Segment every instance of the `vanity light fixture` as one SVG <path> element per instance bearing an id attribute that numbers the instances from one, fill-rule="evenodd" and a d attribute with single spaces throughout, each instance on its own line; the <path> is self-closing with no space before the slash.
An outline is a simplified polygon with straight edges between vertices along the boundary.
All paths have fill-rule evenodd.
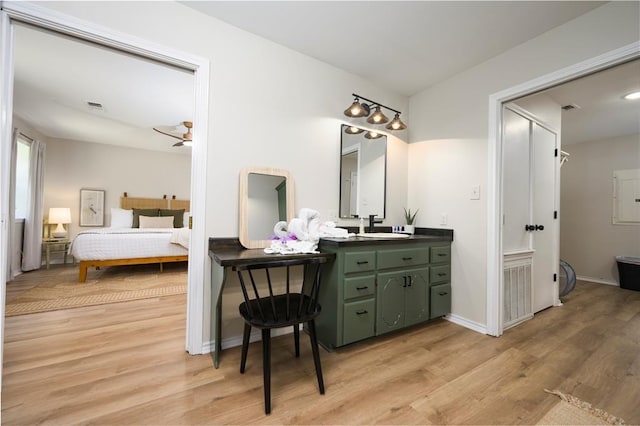
<path id="1" fill-rule="evenodd" d="M 372 100 L 368 99 L 357 94 L 353 93 L 354 100 L 350 107 L 344 111 L 345 116 L 356 118 L 367 117 L 367 123 L 375 125 L 389 123 L 384 127 L 389 130 L 396 131 L 403 130 L 408 127 L 401 121 L 400 116 L 401 112 Z M 387 116 L 381 111 L 382 107 L 395 113 L 394 119 L 390 122 Z M 361 99 L 369 103 L 360 103 Z M 373 111 L 373 114 L 369 114 Z"/>
<path id="2" fill-rule="evenodd" d="M 628 94 L 624 96 L 624 99 L 629 100 L 633 100 L 640 99 L 640 91 L 636 91 Z"/>
<path id="3" fill-rule="evenodd" d="M 373 131 L 367 131 L 366 135 L 365 133 L 365 138 L 370 139 L 377 139 L 382 137 L 383 135 L 380 133 Z"/>
<path id="4" fill-rule="evenodd" d="M 345 132 L 349 134 L 359 134 L 363 132 L 365 130 L 354 126 L 349 126 L 345 128 Z"/>

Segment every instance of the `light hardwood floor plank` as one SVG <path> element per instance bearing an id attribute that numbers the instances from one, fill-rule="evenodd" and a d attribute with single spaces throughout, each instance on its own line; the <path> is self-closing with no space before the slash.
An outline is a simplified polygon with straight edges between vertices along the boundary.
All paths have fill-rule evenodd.
<path id="1" fill-rule="evenodd" d="M 580 283 L 565 299 L 565 306 L 548 309 L 497 338 L 482 335 L 441 319 L 329 352 L 320 350 L 327 394 L 319 395 L 307 334 L 301 334 L 301 357 L 293 357 L 293 335 L 278 336 L 272 343 L 272 415 L 264 416 L 261 345 L 259 341 L 250 345 L 246 374 L 239 374 L 239 347 L 223 351 L 220 368 L 215 370 L 210 355 L 190 356 L 184 352 L 186 297 L 172 296 L 6 318 L 2 402 L 2 423 L 9 425 L 53 424 L 141 425 L 224 424 L 535 424 L 559 399 L 544 392 L 544 388 L 567 392 L 625 419 L 628 424 L 640 424 L 640 308 L 640 293 L 602 285 Z"/>

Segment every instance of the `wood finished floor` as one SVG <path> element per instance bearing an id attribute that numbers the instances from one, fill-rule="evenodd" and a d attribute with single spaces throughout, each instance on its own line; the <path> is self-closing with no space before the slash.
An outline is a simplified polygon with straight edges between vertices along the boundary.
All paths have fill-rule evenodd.
<path id="1" fill-rule="evenodd" d="M 506 332 L 502 338 L 490 338 L 443 320 L 353 345 L 331 353 L 321 350 L 326 395 L 319 395 L 307 335 L 301 334 L 301 358 L 293 358 L 293 335 L 277 337 L 272 344 L 272 415 L 264 416 L 260 343 L 251 344 L 245 375 L 239 374 L 239 347 L 223 351 L 219 370 L 213 369 L 210 355 L 190 356 L 184 352 L 185 296 L 175 296 L 6 318 L 2 399 L 2 423 L 6 425 L 59 424 L 163 425 L 204 424 L 535 424 L 558 400 L 543 389 L 560 389 L 625 419 L 628 424 L 640 424 L 640 293 L 603 285 L 580 283 L 565 300 L 565 306 L 544 311 L 531 320 Z"/>

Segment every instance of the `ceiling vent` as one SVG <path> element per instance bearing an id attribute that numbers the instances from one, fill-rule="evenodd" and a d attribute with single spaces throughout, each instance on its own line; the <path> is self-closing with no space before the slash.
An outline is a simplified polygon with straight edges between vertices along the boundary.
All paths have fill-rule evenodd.
<path id="1" fill-rule="evenodd" d="M 575 109 L 580 109 L 581 107 L 575 104 L 569 104 L 561 107 L 562 110 L 567 111 Z"/>
<path id="2" fill-rule="evenodd" d="M 91 110 L 98 111 L 104 111 L 104 108 L 102 104 L 98 102 L 87 101 L 86 103 L 87 107 Z"/>

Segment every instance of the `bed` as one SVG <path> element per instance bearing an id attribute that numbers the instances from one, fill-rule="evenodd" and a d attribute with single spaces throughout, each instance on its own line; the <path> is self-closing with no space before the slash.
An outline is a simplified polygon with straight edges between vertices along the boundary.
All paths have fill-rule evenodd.
<path id="1" fill-rule="evenodd" d="M 163 263 L 188 261 L 189 230 L 188 215 L 190 204 L 188 200 L 167 199 L 165 195 L 162 199 L 129 197 L 125 194 L 120 201 L 120 209 L 112 209 L 112 228 L 96 228 L 83 231 L 77 234 L 70 245 L 69 251 L 79 263 L 79 273 L 78 282 L 83 283 L 87 281 L 88 268 L 127 265 L 159 263 L 161 272 Z M 175 228 L 166 226 L 158 227 L 147 217 L 139 217 L 137 223 L 126 226 L 119 218 L 117 225 L 115 215 L 128 212 L 127 211 L 139 213 L 143 211 L 133 209 L 142 209 L 146 210 L 161 209 L 165 212 L 185 210 L 184 216 L 180 219 L 184 227 Z M 164 216 L 165 220 L 172 216 Z M 145 223 L 152 224 L 141 227 Z M 166 225 L 166 220 L 161 221 Z"/>

